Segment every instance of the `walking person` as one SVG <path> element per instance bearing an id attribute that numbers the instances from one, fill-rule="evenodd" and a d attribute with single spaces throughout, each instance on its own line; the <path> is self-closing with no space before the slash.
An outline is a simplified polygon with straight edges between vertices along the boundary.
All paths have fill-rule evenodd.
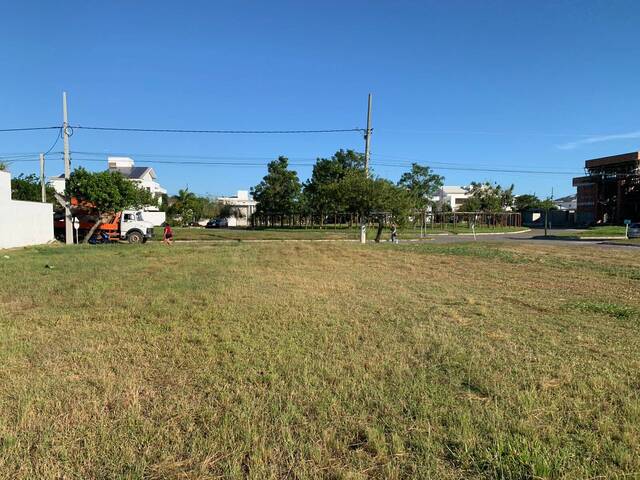
<path id="1" fill-rule="evenodd" d="M 391 229 L 391 242 L 395 244 L 399 243 L 398 242 L 398 237 L 397 228 L 395 224 L 392 224 Z"/>
<path id="2" fill-rule="evenodd" d="M 173 232 L 169 224 L 165 223 L 163 234 L 163 243 L 167 244 L 168 245 L 172 245 L 173 241 Z"/>

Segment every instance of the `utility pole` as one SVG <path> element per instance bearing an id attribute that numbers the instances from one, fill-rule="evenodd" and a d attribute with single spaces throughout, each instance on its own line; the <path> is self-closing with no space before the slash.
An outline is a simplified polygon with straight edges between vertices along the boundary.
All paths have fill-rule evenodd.
<path id="1" fill-rule="evenodd" d="M 45 157 L 43 153 L 40 153 L 39 157 L 40 163 L 40 173 L 41 195 L 41 199 L 42 203 L 46 203 L 46 199 L 45 176 Z"/>
<path id="2" fill-rule="evenodd" d="M 63 92 L 63 124 L 62 128 L 64 147 L 64 167 L 65 185 L 69 182 L 70 174 L 70 161 L 69 146 L 68 123 L 67 96 L 66 92 Z M 69 245 L 73 244 L 73 226 L 70 208 L 70 199 L 66 197 L 65 202 L 65 243 Z"/>
<path id="3" fill-rule="evenodd" d="M 368 96 L 367 125 L 367 126 L 364 138 L 365 140 L 365 172 L 368 178 L 369 174 L 370 152 L 370 137 L 372 132 L 371 129 L 371 116 L 372 100 L 372 96 L 370 93 Z"/>
<path id="4" fill-rule="evenodd" d="M 365 174 L 368 179 L 369 175 L 370 151 L 371 122 L 371 116 L 372 96 L 369 92 L 368 99 L 367 122 L 367 126 L 364 137 L 365 141 Z M 363 217 L 361 220 L 360 239 L 360 243 L 365 244 L 366 242 L 366 225 L 367 219 Z"/>
<path id="5" fill-rule="evenodd" d="M 545 238 L 548 234 L 549 222 L 548 220 L 550 208 L 549 210 L 549 201 L 553 201 L 553 188 L 552 186 L 551 192 L 551 196 L 547 202 L 546 201 L 545 218 Z"/>

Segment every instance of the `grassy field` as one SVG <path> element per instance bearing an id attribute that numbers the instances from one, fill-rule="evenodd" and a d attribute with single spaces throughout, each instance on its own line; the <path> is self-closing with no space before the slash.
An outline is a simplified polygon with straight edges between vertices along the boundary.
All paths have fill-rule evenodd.
<path id="1" fill-rule="evenodd" d="M 95 478 L 166 479 L 226 478 L 433 479 L 636 478 L 640 471 L 640 274 L 636 252 L 583 246 L 576 250 L 548 245 L 431 244 L 367 245 L 344 243 L 185 244 L 169 247 L 155 243 L 142 246 L 118 245 L 32 248 L 0 255 L 0 478 Z"/>
<path id="2" fill-rule="evenodd" d="M 640 245 L 640 238 L 632 238 L 632 239 L 612 240 L 611 242 L 616 244 L 631 245 Z"/>
<path id="3" fill-rule="evenodd" d="M 327 227 L 323 229 L 317 228 L 279 228 L 257 229 L 233 228 L 209 229 L 194 227 L 174 227 L 174 235 L 176 240 L 195 240 L 218 241 L 225 240 L 240 241 L 263 240 L 358 240 L 360 231 L 356 228 L 339 228 Z M 449 234 L 472 233 L 472 230 L 466 227 L 447 227 L 443 228 L 426 229 L 425 233 L 429 235 L 448 233 Z M 494 228 L 480 227 L 475 230 L 479 233 L 501 233 L 522 230 L 522 228 L 498 227 Z M 400 239 L 412 239 L 420 237 L 420 229 L 404 228 L 399 230 Z M 156 227 L 154 234 L 155 240 L 162 240 L 162 227 Z M 371 239 L 375 238 L 376 228 L 371 226 L 367 231 L 367 237 Z M 384 229 L 383 239 L 389 239 L 390 235 L 389 227 Z"/>
<path id="4" fill-rule="evenodd" d="M 626 233 L 626 230 L 624 226 L 595 226 L 584 230 L 573 232 L 567 232 L 560 235 L 562 236 L 566 236 L 574 238 L 601 237 L 625 237 Z"/>

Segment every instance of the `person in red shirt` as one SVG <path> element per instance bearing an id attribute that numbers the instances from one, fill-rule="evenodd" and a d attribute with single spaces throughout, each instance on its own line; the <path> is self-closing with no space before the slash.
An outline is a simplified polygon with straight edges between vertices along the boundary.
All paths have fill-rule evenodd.
<path id="1" fill-rule="evenodd" d="M 173 232 L 169 224 L 165 223 L 163 235 L 163 242 L 168 245 L 172 245 L 173 241 Z"/>

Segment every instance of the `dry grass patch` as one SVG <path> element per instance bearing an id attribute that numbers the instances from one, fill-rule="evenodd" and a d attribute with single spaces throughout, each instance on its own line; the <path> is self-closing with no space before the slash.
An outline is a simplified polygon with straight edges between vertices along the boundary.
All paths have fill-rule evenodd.
<path id="1" fill-rule="evenodd" d="M 0 296 L 0 478 L 576 478 L 629 476 L 640 471 L 640 401 L 638 397 L 640 277 L 631 253 L 580 248 L 470 244 L 432 245 L 273 244 L 108 246 L 85 248 L 37 248 L 13 253 L 0 264 L 3 286 Z"/>

